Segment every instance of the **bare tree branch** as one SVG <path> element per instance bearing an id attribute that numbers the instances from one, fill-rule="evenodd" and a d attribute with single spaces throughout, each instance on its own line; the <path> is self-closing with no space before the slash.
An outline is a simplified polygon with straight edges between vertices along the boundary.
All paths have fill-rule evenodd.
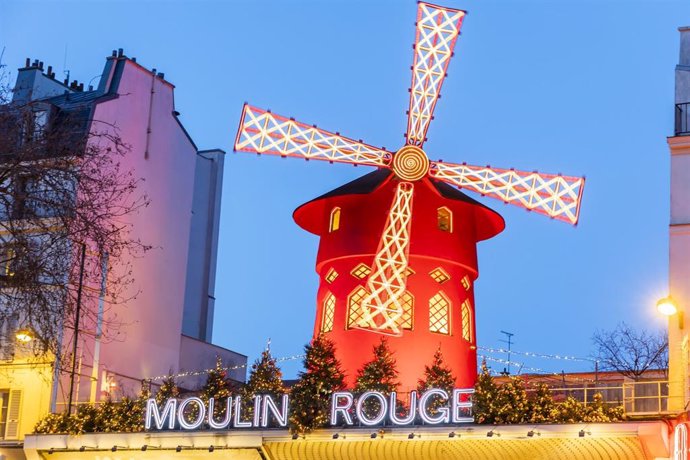
<path id="1" fill-rule="evenodd" d="M 644 331 L 636 331 L 622 321 L 613 331 L 605 331 L 597 330 L 591 339 L 597 349 L 595 357 L 599 363 L 599 369 L 604 370 L 614 371 L 634 380 L 639 380 L 646 371 L 652 369 L 661 369 L 666 370 L 668 366 L 668 338 L 665 332 L 651 333 Z"/>

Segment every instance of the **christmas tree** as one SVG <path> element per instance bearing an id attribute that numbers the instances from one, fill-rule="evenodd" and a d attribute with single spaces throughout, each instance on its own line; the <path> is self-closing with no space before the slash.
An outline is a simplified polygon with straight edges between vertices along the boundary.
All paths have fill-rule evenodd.
<path id="1" fill-rule="evenodd" d="M 331 397 L 334 392 L 344 389 L 344 373 L 335 355 L 335 347 L 332 341 L 320 334 L 312 343 L 305 346 L 304 371 L 300 372 L 298 381 L 291 390 L 290 423 L 291 431 L 299 433 L 310 433 L 313 429 L 325 426 L 328 421 Z"/>
<path id="2" fill-rule="evenodd" d="M 485 359 L 481 364 L 481 370 L 475 385 L 475 391 L 473 395 L 473 412 L 476 422 L 482 424 L 492 424 L 496 422 L 497 410 L 498 409 L 497 402 L 498 389 L 488 368 Z"/>
<path id="3" fill-rule="evenodd" d="M 363 368 L 358 371 L 354 391 L 361 394 L 367 391 L 377 391 L 382 393 L 387 396 L 398 388 L 398 373 L 395 360 L 386 340 L 383 336 L 378 344 L 373 347 L 373 359 L 364 364 Z M 374 416 L 379 413 L 380 407 L 380 402 L 372 398 L 367 400 L 364 406 L 364 411 L 369 417 Z"/>
<path id="4" fill-rule="evenodd" d="M 534 395 L 530 402 L 530 414 L 529 421 L 532 423 L 549 423 L 552 418 L 552 412 L 554 411 L 555 407 L 550 388 L 544 383 L 538 384 Z"/>
<path id="5" fill-rule="evenodd" d="M 451 370 L 444 361 L 440 346 L 434 354 L 431 366 L 425 365 L 424 378 L 419 380 L 417 390 L 420 395 L 428 389 L 433 388 L 445 390 L 451 397 L 455 384 L 455 378 Z M 431 414 L 436 414 L 439 407 L 444 405 L 446 401 L 439 397 L 435 396 L 431 399 L 428 407 Z"/>
<path id="6" fill-rule="evenodd" d="M 260 359 L 256 360 L 251 369 L 249 378 L 247 382 L 242 388 L 241 392 L 242 398 L 243 419 L 250 420 L 253 418 L 254 410 L 254 402 L 253 398 L 258 395 L 270 395 L 277 401 L 286 391 L 283 385 L 282 378 L 282 373 L 277 365 L 276 360 L 272 356 L 268 348 L 262 352 Z"/>
<path id="7" fill-rule="evenodd" d="M 155 398 L 156 401 L 159 406 L 165 403 L 169 399 L 178 397 L 180 393 L 178 386 L 177 386 L 175 377 L 172 373 L 168 373 L 170 374 L 164 378 L 160 387 L 156 393 Z"/>
<path id="8" fill-rule="evenodd" d="M 499 387 L 497 397 L 497 411 L 496 422 L 505 424 L 522 423 L 527 420 L 530 407 L 524 384 L 521 378 L 517 377 L 510 377 L 510 380 Z"/>
<path id="9" fill-rule="evenodd" d="M 223 365 L 220 357 L 216 357 L 216 363 L 214 368 L 208 372 L 207 379 L 200 391 L 200 398 L 207 404 L 211 398 L 214 398 L 214 407 L 213 413 L 214 419 L 218 420 L 223 418 L 225 414 L 227 406 L 227 401 L 231 396 L 232 390 L 232 386 L 227 378 L 227 370 Z"/>

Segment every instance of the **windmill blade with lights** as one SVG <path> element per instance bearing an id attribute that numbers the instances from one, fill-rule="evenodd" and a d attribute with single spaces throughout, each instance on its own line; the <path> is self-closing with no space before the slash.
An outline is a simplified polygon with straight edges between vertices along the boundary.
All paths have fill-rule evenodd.
<path id="1" fill-rule="evenodd" d="M 234 146 L 236 151 L 369 166 L 391 171 L 396 185 L 366 283 L 366 295 L 359 302 L 360 313 L 354 327 L 397 336 L 402 335 L 403 297 L 406 293 L 411 239 L 415 238 L 411 231 L 415 185 L 442 182 L 575 225 L 578 221 L 584 178 L 469 165 L 430 161 L 423 148 L 427 134 L 465 14 L 462 10 L 443 7 L 421 2 L 418 6 L 406 139 L 406 143 L 395 153 L 309 125 L 245 104 Z"/>

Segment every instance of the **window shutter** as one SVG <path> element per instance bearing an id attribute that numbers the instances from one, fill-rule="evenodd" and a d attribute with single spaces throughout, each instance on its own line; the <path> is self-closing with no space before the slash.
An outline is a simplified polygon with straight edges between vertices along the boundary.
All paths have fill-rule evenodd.
<path id="1" fill-rule="evenodd" d="M 11 390 L 9 399 L 7 420 L 5 436 L 6 440 L 19 438 L 20 417 L 22 397 L 22 390 Z"/>

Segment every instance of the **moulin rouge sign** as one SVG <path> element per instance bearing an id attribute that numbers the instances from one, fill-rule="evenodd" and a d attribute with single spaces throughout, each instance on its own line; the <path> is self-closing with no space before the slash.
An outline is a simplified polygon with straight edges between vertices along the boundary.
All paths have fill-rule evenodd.
<path id="1" fill-rule="evenodd" d="M 433 425 L 453 423 L 472 423 L 474 420 L 471 414 L 472 403 L 469 399 L 474 389 L 455 389 L 451 394 L 441 389 L 430 389 L 419 395 L 414 391 L 410 392 L 409 407 L 405 416 L 396 411 L 397 394 L 393 392 L 388 396 L 376 391 L 368 391 L 356 397 L 350 392 L 334 392 L 331 398 L 330 411 L 330 426 L 352 426 L 358 423 L 364 426 L 375 426 L 387 423 L 400 426 L 413 424 L 417 416 L 426 424 Z M 286 427 L 288 423 L 289 407 L 289 395 L 283 395 L 278 402 L 269 395 L 258 395 L 253 398 L 253 413 L 252 420 L 246 420 L 242 413 L 243 402 L 240 396 L 227 399 L 224 414 L 216 419 L 214 415 L 215 401 L 213 397 L 206 403 L 196 396 L 180 400 L 170 399 L 160 406 L 154 398 L 147 401 L 145 420 L 145 428 L 158 430 L 179 428 L 185 430 L 196 430 L 206 426 L 212 429 L 247 428 L 266 428 L 274 422 L 281 427 Z M 368 415 L 363 408 L 368 401 L 378 401 L 378 413 Z M 433 414 L 429 409 L 430 403 L 440 398 L 446 403 L 440 407 L 435 407 Z"/>

